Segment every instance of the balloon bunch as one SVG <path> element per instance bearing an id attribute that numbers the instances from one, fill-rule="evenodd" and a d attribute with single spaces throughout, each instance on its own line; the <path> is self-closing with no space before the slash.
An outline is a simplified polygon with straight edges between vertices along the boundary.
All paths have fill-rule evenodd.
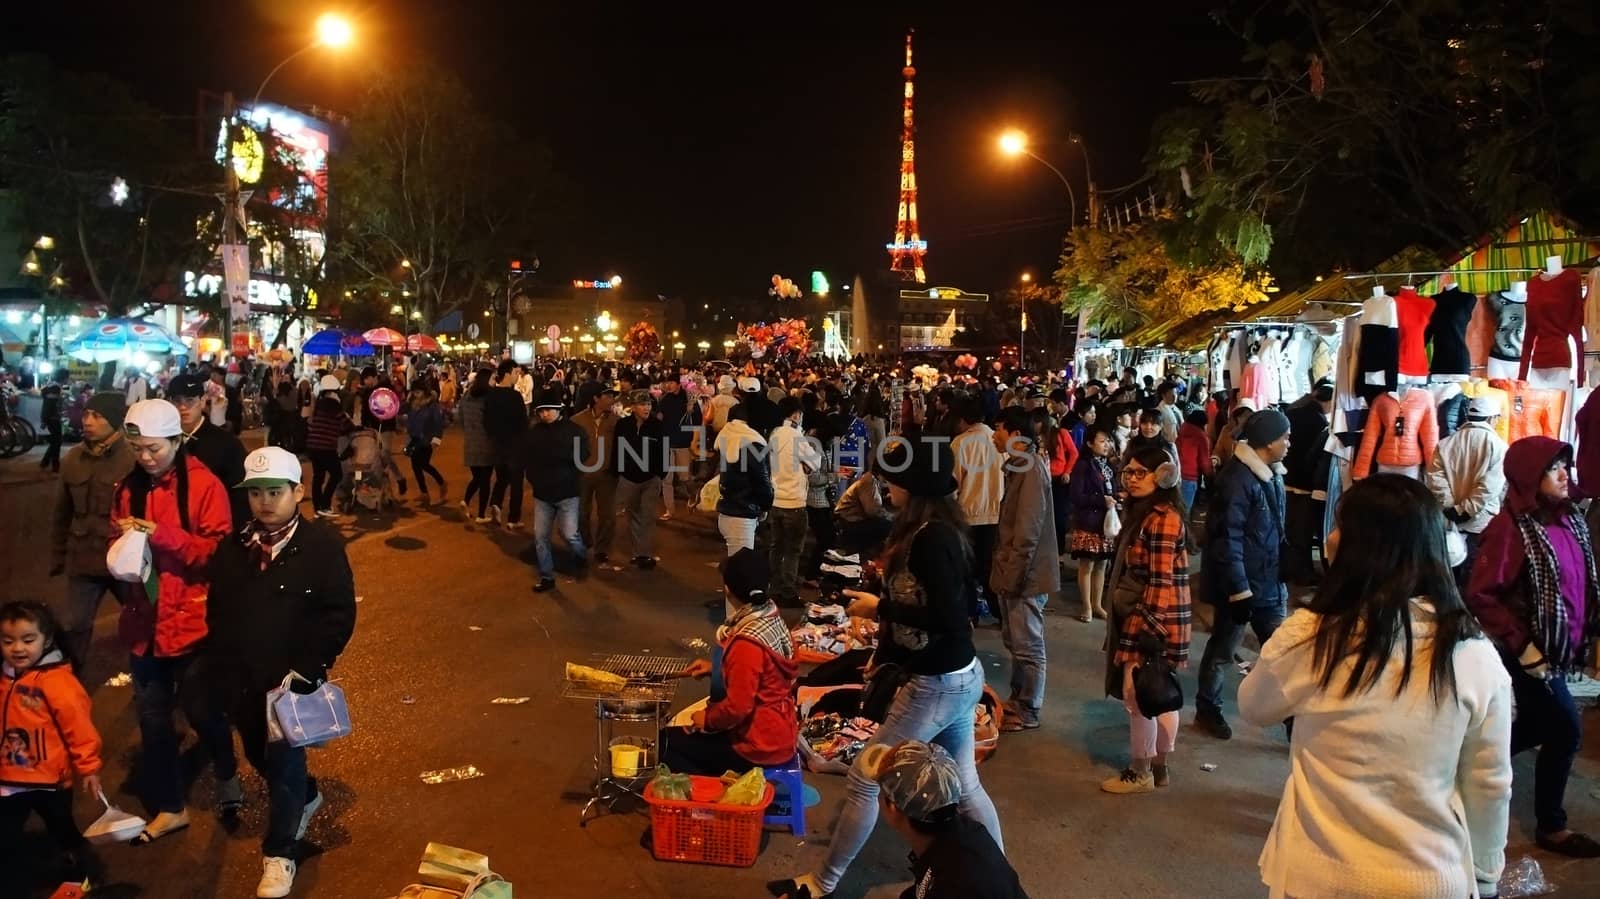
<path id="1" fill-rule="evenodd" d="M 651 360 L 658 357 L 662 348 L 660 338 L 653 326 L 647 322 L 641 320 L 629 328 L 624 337 L 624 346 L 629 357 L 637 362 Z"/>
<path id="2" fill-rule="evenodd" d="M 771 277 L 771 286 L 768 290 L 769 295 L 782 299 L 799 299 L 802 295 L 802 289 L 791 280 L 774 273 Z"/>
<path id="3" fill-rule="evenodd" d="M 959 356 L 955 358 L 954 363 L 957 367 L 966 369 L 970 371 L 975 370 L 978 364 L 978 359 L 974 355 L 967 353 Z"/>

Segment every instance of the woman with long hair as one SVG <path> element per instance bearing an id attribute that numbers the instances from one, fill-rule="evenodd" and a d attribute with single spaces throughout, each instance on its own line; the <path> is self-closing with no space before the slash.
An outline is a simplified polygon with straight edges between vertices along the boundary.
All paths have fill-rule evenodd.
<path id="1" fill-rule="evenodd" d="M 461 501 L 462 513 L 470 515 L 470 504 L 474 496 L 478 498 L 475 522 L 480 524 L 489 523 L 488 507 L 495 456 L 494 445 L 485 428 L 484 421 L 484 409 L 493 371 L 487 368 L 479 368 L 474 373 L 471 383 L 459 404 L 458 415 L 462 427 L 464 462 L 471 473 L 471 479 Z"/>
<path id="2" fill-rule="evenodd" d="M 1262 649 L 1260 659 L 1239 689 L 1238 706 L 1244 718 L 1263 728 L 1293 716 L 1290 775 L 1259 864 L 1271 896 L 1378 895 L 1403 899 L 1442 896 L 1493 896 L 1504 862 L 1512 776 L 1510 757 L 1512 705 L 1510 679 L 1458 593 L 1448 562 L 1441 508 L 1424 486 L 1407 476 L 1380 473 L 1359 482 L 1341 499 L 1327 547 L 1332 564 L 1314 596 L 1285 620 Z"/>
<path id="3" fill-rule="evenodd" d="M 1174 668 L 1186 667 L 1190 638 L 1190 610 L 1187 514 L 1179 490 L 1180 477 L 1176 466 L 1161 445 L 1150 444 L 1131 450 L 1119 474 L 1127 494 L 1124 526 L 1116 541 L 1113 566 L 1108 578 L 1107 657 L 1105 688 L 1108 696 L 1123 701 L 1130 718 L 1130 764 L 1121 774 L 1102 783 L 1102 791 L 1119 794 L 1149 792 L 1170 783 L 1169 755 L 1174 751 L 1179 722 L 1179 711 L 1165 712 L 1153 719 L 1142 715 L 1134 688 L 1134 675 L 1144 654 L 1160 653 Z"/>
<path id="4" fill-rule="evenodd" d="M 869 670 L 884 678 L 896 665 L 905 678 L 870 744 L 894 746 L 908 739 L 936 743 L 949 752 L 960 770 L 962 815 L 985 828 L 1003 850 L 998 814 L 978 778 L 974 754 L 972 715 L 984 685 L 984 672 L 975 652 L 966 599 L 974 587 L 974 560 L 961 507 L 954 497 L 953 457 L 948 442 L 928 440 L 911 443 L 897 438 L 882 457 L 882 468 L 897 515 L 883 555 L 882 596 L 847 589 L 850 615 L 881 620 L 880 643 Z M 824 899 L 834 890 L 876 826 L 879 810 L 877 779 L 861 764 L 871 753 L 863 752 L 849 773 L 845 803 L 831 840 L 828 858 L 820 871 L 768 884 L 769 893 L 781 899 Z"/>
<path id="5" fill-rule="evenodd" d="M 1113 554 L 1113 541 L 1103 533 L 1107 512 L 1116 507 L 1116 477 L 1110 461 L 1113 455 L 1113 442 L 1108 430 L 1092 429 L 1072 475 L 1069 487 L 1072 526 L 1070 548 L 1077 565 L 1077 585 L 1084 606 L 1078 620 L 1087 623 L 1094 617 L 1105 617 L 1103 598 L 1105 576 Z"/>

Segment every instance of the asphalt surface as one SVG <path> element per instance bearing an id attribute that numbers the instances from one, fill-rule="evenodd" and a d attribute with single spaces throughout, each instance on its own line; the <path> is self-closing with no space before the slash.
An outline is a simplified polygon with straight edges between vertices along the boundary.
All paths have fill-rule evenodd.
<path id="1" fill-rule="evenodd" d="M 557 592 L 534 595 L 528 536 L 470 523 L 456 503 L 467 481 L 453 432 L 435 459 L 450 481 L 449 504 L 423 509 L 413 500 L 393 514 L 342 521 L 361 599 L 355 636 L 334 673 L 349 695 L 356 732 L 310 757 L 329 802 L 312 823 L 294 897 L 382 899 L 410 884 L 427 841 L 484 852 L 522 897 L 760 897 L 763 882 L 818 865 L 843 793 L 842 777 L 806 775 L 822 795 L 803 838 L 769 830 L 754 868 L 734 869 L 656 862 L 649 851 L 642 812 L 609 813 L 579 828 L 579 810 L 588 797 L 596 739 L 592 704 L 560 699 L 563 663 L 611 652 L 682 655 L 676 640 L 711 635 L 721 546 L 708 517 L 683 512 L 659 529 L 657 569 L 598 572 L 581 584 L 562 576 Z M 1120 704 L 1100 696 L 1103 625 L 1075 621 L 1075 589 L 1047 609 L 1050 680 L 1041 730 L 1004 737 L 999 752 L 979 769 L 999 811 L 1011 860 L 1032 897 L 1262 897 L 1255 865 L 1288 769 L 1282 728 L 1262 732 L 1237 724 L 1234 740 L 1221 744 L 1186 726 L 1180 735 L 1171 789 L 1121 798 L 1097 790 L 1126 760 L 1126 718 Z M 244 764 L 247 810 L 236 833 L 223 831 L 210 811 L 213 781 L 196 761 L 189 829 L 145 847 L 113 846 L 102 851 L 116 882 L 96 896 L 250 897 L 259 874 L 265 784 Z M 56 485 L 36 472 L 37 452 L 0 465 L 0 598 L 54 596 L 65 584 L 47 578 L 48 513 Z M 94 684 L 95 720 L 105 740 L 105 782 L 115 803 L 140 811 L 130 774 L 139 746 L 130 688 L 103 684 L 128 666 L 114 635 L 114 603 L 102 606 L 89 678 Z M 1564 896 L 1600 895 L 1600 862 L 1559 859 L 1532 847 L 1531 754 L 1518 758 L 1509 859 L 1532 855 Z M 906 846 L 881 826 L 836 895 L 893 898 L 907 884 Z M 1585 749 L 1566 794 L 1574 827 L 1600 831 L 1600 751 Z M 0 877 L 2 899 L 48 895 L 45 836 L 35 829 L 25 837 L 28 862 Z M 977 641 L 992 683 L 1004 692 L 1007 669 L 997 630 L 983 629 Z M 420 773 L 469 765 L 482 771 L 480 778 L 430 786 Z M 679 692 L 679 706 L 703 695 L 704 685 L 690 682 Z M 78 820 L 85 825 L 99 813 L 93 801 L 79 799 Z M 495 697 L 529 697 L 522 705 L 492 705 Z M 623 527 L 612 555 L 629 555 Z M 1592 710 L 1584 718 L 1592 735 L 1600 720 Z M 1194 690 L 1193 670 L 1183 674 L 1186 696 Z"/>

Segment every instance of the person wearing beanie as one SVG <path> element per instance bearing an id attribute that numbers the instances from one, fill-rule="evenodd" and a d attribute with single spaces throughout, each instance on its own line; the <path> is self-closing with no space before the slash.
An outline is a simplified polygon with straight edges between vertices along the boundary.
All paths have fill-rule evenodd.
<path id="1" fill-rule="evenodd" d="M 852 601 L 847 614 L 881 620 L 881 638 L 871 666 L 882 677 L 897 673 L 905 682 L 886 711 L 867 707 L 863 714 L 883 714 L 883 721 L 867 747 L 917 740 L 938 744 L 956 761 L 960 813 L 987 831 L 997 847 L 1004 848 L 996 808 L 979 780 L 975 764 L 972 711 L 981 697 L 986 674 L 975 652 L 966 599 L 975 571 L 964 516 L 955 495 L 954 460 L 947 441 L 892 439 L 880 461 L 893 505 L 899 510 L 882 558 L 882 595 L 845 589 Z M 768 892 L 779 899 L 826 899 L 836 888 L 875 828 L 881 810 L 879 780 L 864 764 L 865 751 L 850 769 L 844 806 L 833 831 L 825 861 L 818 870 L 767 884 Z"/>
<path id="2" fill-rule="evenodd" d="M 1248 625 L 1264 645 L 1287 614 L 1287 592 L 1280 574 L 1280 552 L 1284 539 L 1285 493 L 1282 463 L 1290 447 L 1290 424 L 1283 412 L 1270 408 L 1253 413 L 1246 419 L 1231 459 L 1223 461 L 1210 501 L 1201 571 L 1201 598 L 1217 607 L 1212 633 L 1202 658 L 1196 695 L 1197 724 L 1214 738 L 1231 739 L 1232 731 L 1222 713 L 1222 687 Z"/>
<path id="3" fill-rule="evenodd" d="M 747 547 L 726 558 L 721 568 L 727 605 L 735 610 L 717 631 L 716 640 L 725 695 L 710 702 L 705 709 L 693 712 L 688 726 L 664 728 L 660 735 L 660 761 L 674 772 L 716 776 L 727 770 L 744 771 L 753 767 L 782 765 L 794 756 L 799 727 L 794 695 L 798 669 L 787 625 L 767 591 L 771 571 L 765 554 Z M 699 659 L 686 672 L 698 679 L 712 674 L 713 663 Z"/>
<path id="4" fill-rule="evenodd" d="M 65 593 L 51 608 L 61 626 L 60 644 L 80 679 L 92 645 L 94 621 L 103 598 L 116 586 L 106 567 L 106 548 L 109 542 L 110 521 L 104 510 L 109 509 L 118 484 L 134 466 L 134 456 L 121 432 L 127 407 L 122 393 L 103 391 L 90 397 L 82 417 L 83 442 L 69 451 L 63 461 L 51 530 L 51 576 L 66 575 Z"/>

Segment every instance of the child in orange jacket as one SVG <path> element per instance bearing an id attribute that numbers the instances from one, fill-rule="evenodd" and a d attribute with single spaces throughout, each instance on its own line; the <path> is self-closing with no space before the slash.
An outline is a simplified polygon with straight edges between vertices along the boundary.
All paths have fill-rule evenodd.
<path id="1" fill-rule="evenodd" d="M 73 818 L 71 789 L 76 778 L 88 795 L 100 795 L 101 739 L 91 720 L 91 702 L 58 645 L 59 626 L 47 608 L 37 602 L 17 601 L 0 606 L 0 674 L 0 716 L 4 732 L 0 736 L 0 846 L 8 853 L 20 844 L 21 831 L 30 814 L 37 813 L 60 848 L 68 855 L 68 880 L 99 882 L 102 868 Z"/>

